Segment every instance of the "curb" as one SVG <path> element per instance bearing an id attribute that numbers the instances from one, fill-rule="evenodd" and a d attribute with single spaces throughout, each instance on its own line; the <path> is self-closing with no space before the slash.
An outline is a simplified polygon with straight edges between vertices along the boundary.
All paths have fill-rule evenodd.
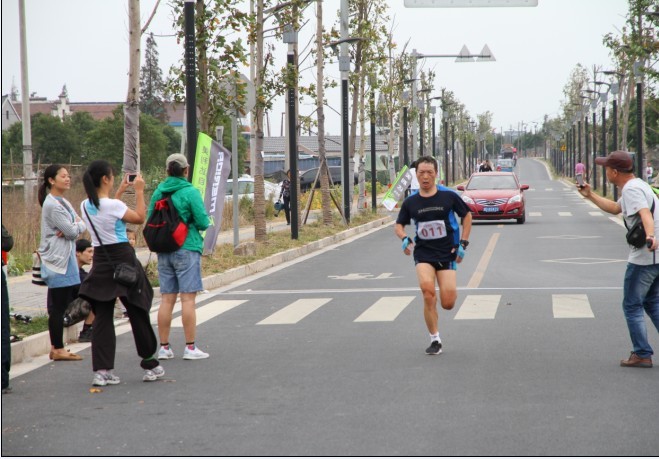
<path id="1" fill-rule="evenodd" d="M 203 286 L 205 290 L 213 290 L 275 266 L 340 242 L 351 237 L 388 224 L 393 220 L 388 216 L 360 226 L 342 231 L 336 234 L 294 249 L 272 255 L 266 258 L 213 275 L 203 278 Z M 35 357 L 50 353 L 50 339 L 48 330 L 28 337 L 20 341 L 11 344 L 11 365 L 18 364 L 31 361 Z M 76 343 L 82 322 L 73 326 L 64 329 L 64 341 L 67 346 L 72 343 Z M 160 297 L 160 287 L 154 287 L 154 299 Z M 127 320 L 120 320 L 119 323 L 127 322 Z"/>

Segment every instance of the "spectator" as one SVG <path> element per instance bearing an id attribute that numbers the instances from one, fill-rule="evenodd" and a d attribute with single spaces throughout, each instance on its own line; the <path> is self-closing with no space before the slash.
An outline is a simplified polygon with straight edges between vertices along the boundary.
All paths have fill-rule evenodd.
<path id="1" fill-rule="evenodd" d="M 86 226 L 75 212 L 69 201 L 64 198 L 64 193 L 70 189 L 70 177 L 67 169 L 58 164 L 47 166 L 43 175 L 43 182 L 39 188 L 38 197 L 42 209 L 41 224 L 41 240 L 38 252 L 41 258 L 41 276 L 48 286 L 47 300 L 48 324 L 51 344 L 50 359 L 57 361 L 82 360 L 80 356 L 64 349 L 63 336 L 64 313 L 68 305 L 75 297 L 75 289 L 80 283 L 79 271 L 76 259 L 75 240 L 86 230 Z"/>
<path id="2" fill-rule="evenodd" d="M 481 167 L 480 172 L 491 172 L 493 171 L 492 166 L 489 160 L 487 158 L 483 163 Z"/>
<path id="3" fill-rule="evenodd" d="M 646 323 L 644 313 L 648 315 L 655 327 L 659 332 L 659 265 L 656 258 L 656 251 L 659 247 L 659 200 L 648 184 L 641 179 L 634 176 L 631 156 L 626 151 L 614 151 L 606 157 L 595 157 L 595 164 L 605 167 L 607 180 L 621 190 L 621 198 L 615 202 L 591 192 L 590 186 L 586 183 L 576 189 L 601 209 L 615 215 L 622 213 L 625 224 L 629 229 L 641 222 L 647 238 L 640 247 L 630 245 L 630 251 L 623 284 L 623 310 L 631 338 L 632 348 L 629 358 L 620 361 L 620 366 L 627 367 L 652 368 L 653 350 L 648 340 Z"/>
<path id="4" fill-rule="evenodd" d="M 88 274 L 83 268 L 83 267 L 91 264 L 93 257 L 94 250 L 91 243 L 88 239 L 78 239 L 76 242 L 76 257 L 81 283 L 85 280 Z M 83 324 L 83 328 L 80 333 L 78 340 L 80 342 L 91 342 L 93 330 L 93 323 L 95 316 L 92 310 L 85 319 Z M 79 291 L 79 286 L 75 293 L 77 298 Z"/>
<path id="5" fill-rule="evenodd" d="M 1 382 L 2 394 L 10 393 L 12 389 L 9 385 L 9 374 L 11 363 L 10 325 L 8 288 L 6 275 L 7 253 L 13 248 L 14 242 L 13 238 L 6 228 L 2 224 L 1 231 L 2 267 L 2 295 L 1 304 L 2 308 L 0 321 L 2 326 L 1 345 L 2 359 Z"/>
<path id="6" fill-rule="evenodd" d="M 582 174 L 583 177 L 586 182 L 587 179 L 585 174 L 586 170 L 585 165 L 580 161 L 575 165 L 575 176 L 578 174 Z"/>
<path id="7" fill-rule="evenodd" d="M 153 381 L 164 376 L 165 371 L 156 358 L 157 340 L 150 322 L 149 314 L 153 297 L 153 290 L 140 263 L 136 258 L 135 251 L 129 244 L 126 232 L 126 223 L 141 224 L 145 221 L 146 209 L 144 198 L 144 180 L 139 172 L 132 183 L 125 176 L 115 194 L 115 200 L 109 197 L 114 185 L 114 174 L 110 164 L 103 160 L 96 160 L 89 165 L 83 176 L 83 182 L 88 198 L 81 203 L 81 211 L 90 229 L 94 251 L 92 269 L 80 288 L 80 297 L 89 301 L 96 317 L 93 325 L 92 344 L 93 386 L 102 386 L 120 384 L 120 378 L 114 374 L 116 343 L 116 338 L 113 318 L 115 301 L 118 297 L 126 307 L 138 355 L 142 358 L 140 365 L 144 370 L 143 381 Z M 121 263 L 133 264 L 137 272 L 137 283 L 131 288 L 114 280 L 115 266 Z M 129 185 L 135 188 L 136 210 L 130 209 L 120 198 Z"/>
<path id="8" fill-rule="evenodd" d="M 152 196 L 148 214 L 152 213 L 156 202 L 166 193 L 170 194 L 172 203 L 177 210 L 182 220 L 188 224 L 188 233 L 182 248 L 170 253 L 158 253 L 158 272 L 161 296 L 161 302 L 158 314 L 158 329 L 160 340 L 159 359 L 172 359 L 174 355 L 169 342 L 173 308 L 177 298 L 180 294 L 182 309 L 182 320 L 186 344 L 183 354 L 183 359 L 192 360 L 209 358 L 209 354 L 196 347 L 196 296 L 203 288 L 201 273 L 201 256 L 203 249 L 203 240 L 201 232 L 209 227 L 210 221 L 201 194 L 186 179 L 189 172 L 189 165 L 185 156 L 181 154 L 171 154 L 166 161 L 167 178 L 159 184 Z"/>
<path id="9" fill-rule="evenodd" d="M 291 218 L 290 215 L 290 189 L 291 183 L 290 179 L 291 177 L 291 173 L 289 169 L 287 172 L 287 177 L 282 181 L 281 190 L 280 194 L 279 199 L 283 201 L 283 209 L 285 213 L 286 220 L 288 225 L 290 225 Z"/>

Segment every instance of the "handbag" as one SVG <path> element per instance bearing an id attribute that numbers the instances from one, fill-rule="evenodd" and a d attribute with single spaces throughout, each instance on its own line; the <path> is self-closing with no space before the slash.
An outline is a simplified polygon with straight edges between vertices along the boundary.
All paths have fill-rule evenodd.
<path id="1" fill-rule="evenodd" d="M 114 266 L 113 280 L 118 283 L 127 287 L 132 287 L 138 282 L 138 272 L 134 263 L 122 262 Z M 85 213 L 96 236 L 99 242 L 100 247 L 102 248 L 110 264 L 113 264 L 101 239 L 85 207 L 84 209 Z"/>
<path id="2" fill-rule="evenodd" d="M 41 273 L 41 259 L 40 254 L 35 250 L 32 255 L 33 259 L 32 268 L 32 283 L 36 285 L 43 286 L 47 285 L 43 279 Z"/>

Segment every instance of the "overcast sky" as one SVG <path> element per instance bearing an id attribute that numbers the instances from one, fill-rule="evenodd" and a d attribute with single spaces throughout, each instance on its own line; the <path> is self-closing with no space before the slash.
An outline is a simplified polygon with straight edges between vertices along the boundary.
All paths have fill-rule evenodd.
<path id="1" fill-rule="evenodd" d="M 420 67 L 434 69 L 437 73 L 434 96 L 439 95 L 441 86 L 454 91 L 472 116 L 489 110 L 493 115 L 493 125 L 497 130 L 515 128 L 520 121 L 541 123 L 544 115 L 557 116 L 563 95 L 562 90 L 575 66 L 580 63 L 592 70 L 593 65 L 611 68 L 609 52 L 602 44 L 602 37 L 608 32 L 620 33 L 628 7 L 626 0 L 539 0 L 539 6 L 522 8 L 405 8 L 403 0 L 390 0 L 390 13 L 395 22 L 394 37 L 401 47 L 409 39 L 409 48 L 425 54 L 457 54 L 465 44 L 472 53 L 478 53 L 486 43 L 496 57 L 496 62 L 458 64 L 452 59 L 428 59 L 420 62 Z M 29 71 L 29 91 L 52 100 L 57 98 L 66 83 L 71 102 L 105 102 L 125 100 L 127 88 L 128 51 L 127 24 L 127 0 L 25 0 Z M 21 93 L 18 5 L 19 0 L 2 0 L 2 94 L 9 94 L 13 83 Z M 171 64 L 181 59 L 183 44 L 177 45 L 173 35 L 171 11 L 165 0 L 161 4 L 149 31 L 162 36 L 157 38 L 161 66 L 165 76 Z M 271 135 L 279 135 L 283 97 L 270 115 Z M 327 128 L 330 134 L 340 134 L 340 116 L 331 110 L 326 110 Z M 337 17 L 340 0 L 325 0 L 324 9 L 328 25 Z M 152 0 L 141 0 L 143 24 L 156 2 Z M 312 18 L 301 33 L 300 43 L 316 29 Z M 339 79 L 338 63 L 325 66 L 328 76 Z M 329 93 L 329 103 L 340 112 L 339 93 Z M 285 62 L 286 48 L 280 44 L 277 49 Z M 307 115 L 314 109 L 303 105 L 300 112 Z"/>

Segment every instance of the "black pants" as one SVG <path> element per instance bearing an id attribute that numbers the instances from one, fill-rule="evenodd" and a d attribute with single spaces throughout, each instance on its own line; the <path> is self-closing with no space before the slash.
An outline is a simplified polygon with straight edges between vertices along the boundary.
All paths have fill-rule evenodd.
<path id="1" fill-rule="evenodd" d="M 283 209 L 285 213 L 286 221 L 290 224 L 290 197 L 283 196 Z"/>
<path id="2" fill-rule="evenodd" d="M 92 308 L 95 315 L 92 332 L 92 359 L 93 371 L 114 369 L 116 345 L 116 337 L 114 323 L 114 301 L 108 302 L 91 302 Z M 132 305 L 122 298 L 122 302 L 126 307 L 133 334 L 138 355 L 142 358 L 141 367 L 145 369 L 152 369 L 160 364 L 154 356 L 157 350 L 157 339 L 151 325 L 148 312 Z"/>
<path id="3" fill-rule="evenodd" d="M 63 337 L 63 319 L 64 313 L 68 305 L 74 299 L 76 290 L 80 286 L 78 285 L 56 288 L 48 288 L 47 300 L 48 324 L 50 340 L 55 349 L 60 349 L 64 348 Z"/>
<path id="4" fill-rule="evenodd" d="M 9 305 L 8 288 L 5 273 L 3 268 L 2 273 L 2 293 L 1 304 L 2 308 L 1 313 L 1 326 L 2 330 L 1 341 L 2 379 L 2 389 L 9 387 L 9 374 L 11 362 L 10 326 Z"/>

